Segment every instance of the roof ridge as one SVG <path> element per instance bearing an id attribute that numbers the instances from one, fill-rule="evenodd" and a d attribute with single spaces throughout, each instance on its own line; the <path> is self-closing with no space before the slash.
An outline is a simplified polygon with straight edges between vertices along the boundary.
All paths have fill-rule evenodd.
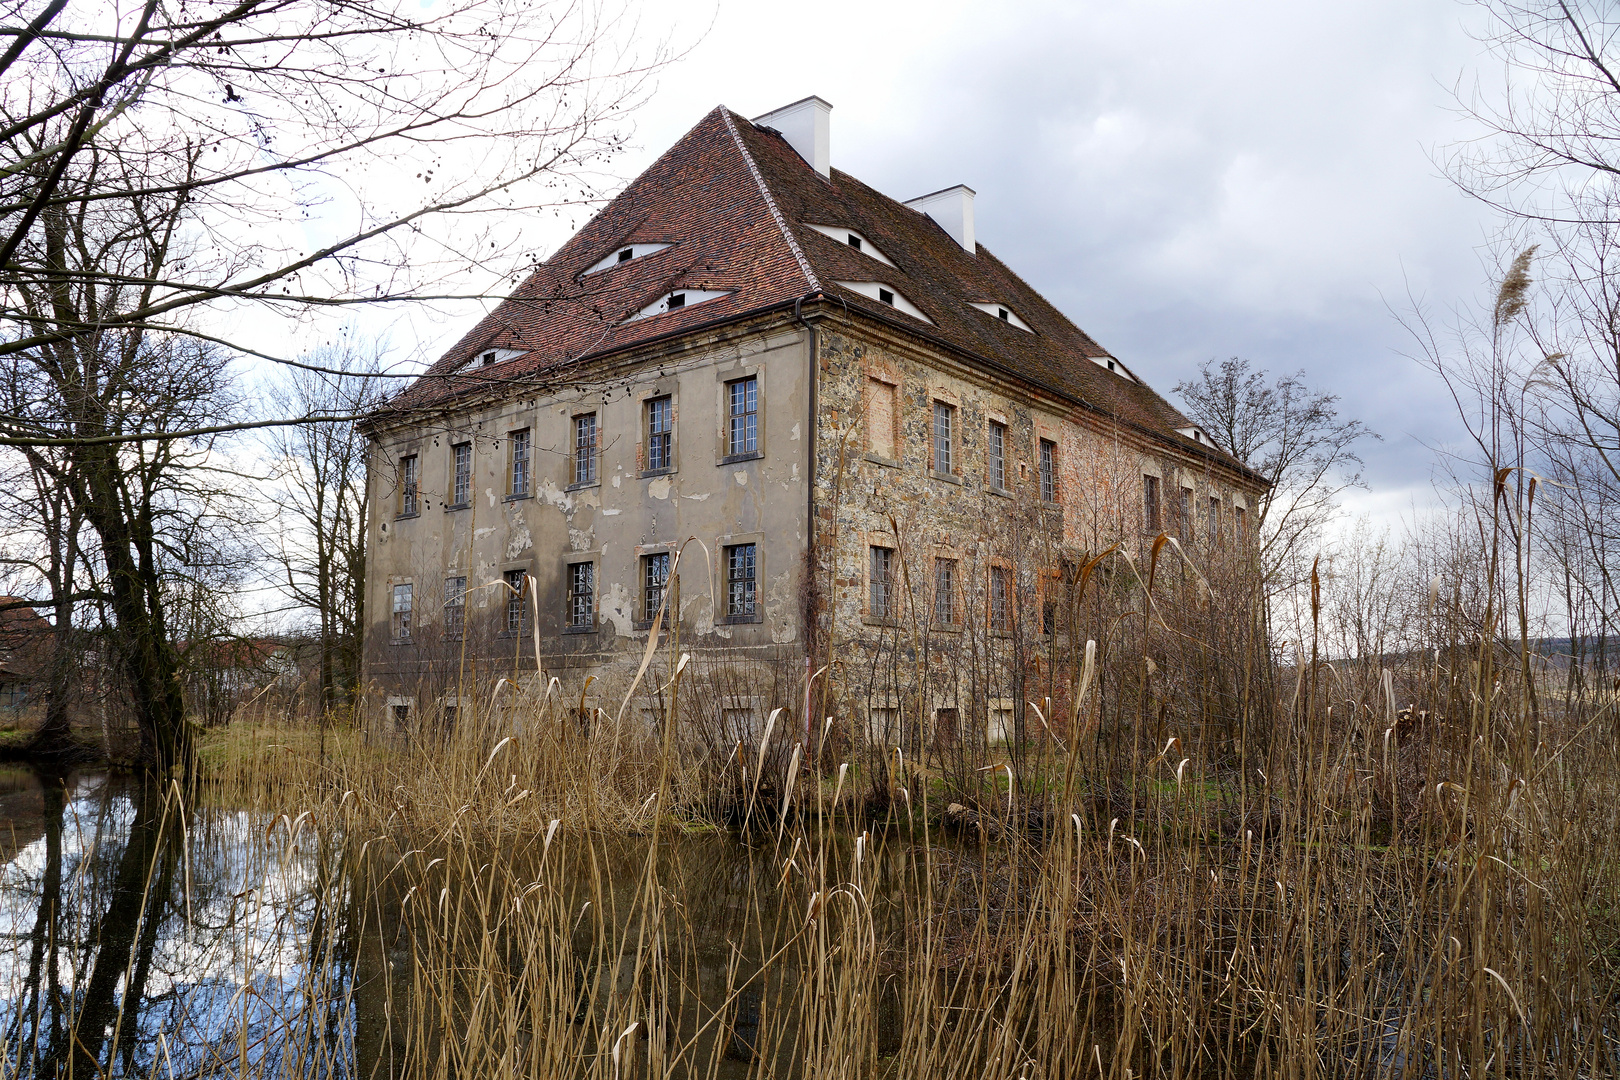
<path id="1" fill-rule="evenodd" d="M 722 117 L 732 139 L 743 158 L 777 225 L 813 291 L 822 291 L 822 286 L 788 225 L 753 158 L 746 147 L 728 109 L 722 109 Z"/>

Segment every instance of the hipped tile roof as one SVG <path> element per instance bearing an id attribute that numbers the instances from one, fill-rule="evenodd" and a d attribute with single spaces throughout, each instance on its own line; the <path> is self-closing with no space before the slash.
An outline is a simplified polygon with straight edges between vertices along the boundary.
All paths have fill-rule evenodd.
<path id="1" fill-rule="evenodd" d="M 1150 387 L 1109 371 L 1092 359 L 1109 354 L 983 246 L 971 255 L 932 220 L 836 169 L 823 179 L 780 136 L 720 107 L 702 119 L 395 400 L 388 411 L 441 406 L 466 395 L 566 380 L 572 368 L 628 348 L 820 295 L 1198 454 L 1237 464 L 1176 432 L 1191 423 Z M 934 320 L 930 326 L 836 283 L 843 280 L 878 281 L 903 294 Z M 628 323 L 628 317 L 673 289 L 725 290 L 723 297 Z M 892 268 L 812 229 L 810 224 L 841 226 L 861 232 L 893 262 Z M 628 244 L 671 244 L 662 250 L 586 276 L 583 270 Z M 974 302 L 1004 303 L 1034 328 L 1027 333 L 970 305 Z M 521 350 L 521 356 L 490 367 L 462 367 L 489 349 Z"/>

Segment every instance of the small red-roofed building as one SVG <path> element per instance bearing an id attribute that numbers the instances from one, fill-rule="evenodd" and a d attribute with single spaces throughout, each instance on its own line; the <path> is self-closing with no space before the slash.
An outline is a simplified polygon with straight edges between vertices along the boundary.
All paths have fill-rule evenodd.
<path id="1" fill-rule="evenodd" d="M 656 621 L 664 633 L 678 620 L 680 650 L 728 671 L 706 700 L 720 740 L 760 728 L 770 709 L 824 712 L 806 677 L 834 663 L 826 709 L 849 738 L 880 744 L 1030 738 L 1023 707 L 1030 673 L 1059 662 L 1051 645 L 1065 634 L 1055 598 L 1087 556 L 1115 545 L 1144 554 L 1159 534 L 1180 535 L 1186 548 L 1242 545 L 1263 483 L 978 242 L 972 189 L 961 184 L 901 202 L 830 166 L 830 105 L 812 97 L 751 121 L 722 107 L 708 114 L 366 425 L 372 442 L 365 671 L 392 721 L 453 720 L 466 693 L 488 701 L 498 679 L 558 678 L 564 691 L 616 714 Z M 972 655 L 988 675 L 942 675 L 921 695 L 914 674 L 918 656 Z M 633 704 L 624 715 L 655 723 L 658 707 Z"/>

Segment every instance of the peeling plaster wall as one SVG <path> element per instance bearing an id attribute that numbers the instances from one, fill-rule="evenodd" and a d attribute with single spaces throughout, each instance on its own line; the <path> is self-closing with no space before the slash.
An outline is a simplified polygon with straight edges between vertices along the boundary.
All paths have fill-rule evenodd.
<path id="1" fill-rule="evenodd" d="M 649 613 L 642 611 L 641 555 L 674 547 L 692 537 L 679 564 L 683 648 L 724 647 L 775 660 L 802 655 L 798 598 L 807 540 L 810 389 L 806 331 L 778 320 L 774 326 L 687 345 L 586 377 L 572 390 L 549 397 L 507 400 L 379 436 L 369 490 L 375 522 L 369 542 L 367 668 L 377 683 L 401 682 L 461 665 L 460 641 L 446 641 L 442 609 L 446 577 L 467 576 L 468 655 L 477 663 L 534 668 L 533 635 L 507 635 L 503 574 L 520 568 L 535 578 L 541 666 L 576 688 L 585 675 L 620 668 L 633 672 L 645 646 Z M 757 544 L 759 621 L 728 624 L 715 599 L 723 601 L 724 547 L 749 542 Z M 759 379 L 759 453 L 744 461 L 725 457 L 725 386 L 749 375 Z M 674 400 L 674 468 L 659 474 L 645 472 L 645 401 L 667 395 Z M 590 633 L 565 632 L 569 564 L 587 559 L 596 564 L 596 628 Z M 573 485 L 574 417 L 596 412 L 600 444 L 597 477 L 591 485 Z M 510 498 L 510 432 L 526 428 L 532 432 L 532 496 Z M 420 462 L 420 512 L 414 517 L 397 517 L 397 462 L 413 452 Z M 473 505 L 450 508 L 454 444 L 473 444 Z M 389 606 L 394 584 L 413 584 L 413 633 L 406 644 L 392 641 Z"/>

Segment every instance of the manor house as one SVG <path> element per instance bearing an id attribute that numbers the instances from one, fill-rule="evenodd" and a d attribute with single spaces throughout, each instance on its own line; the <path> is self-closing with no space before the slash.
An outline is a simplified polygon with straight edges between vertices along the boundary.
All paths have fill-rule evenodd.
<path id="1" fill-rule="evenodd" d="M 710 112 L 372 420 L 365 675 L 398 721 L 452 710 L 471 672 L 555 676 L 572 695 L 635 671 L 679 560 L 678 609 L 663 616 L 661 633 L 677 624 L 681 650 L 759 671 L 716 706 L 739 725 L 778 705 L 809 712 L 808 676 L 828 670 L 824 707 L 879 742 L 907 724 L 927 738 L 1010 738 L 1023 727 L 1017 644 L 1062 636 L 1060 594 L 1078 562 L 1117 543 L 1139 552 L 1163 531 L 1209 546 L 1245 540 L 1262 481 L 1219 450 L 1128 364 L 1094 341 L 977 241 L 973 190 L 960 184 L 899 202 L 830 165 L 829 104 L 814 96 L 750 121 L 723 107 Z M 973 641 L 975 657 L 1005 653 L 998 674 L 944 677 L 913 721 L 893 680 L 864 678 L 896 657 L 943 656 Z"/>

